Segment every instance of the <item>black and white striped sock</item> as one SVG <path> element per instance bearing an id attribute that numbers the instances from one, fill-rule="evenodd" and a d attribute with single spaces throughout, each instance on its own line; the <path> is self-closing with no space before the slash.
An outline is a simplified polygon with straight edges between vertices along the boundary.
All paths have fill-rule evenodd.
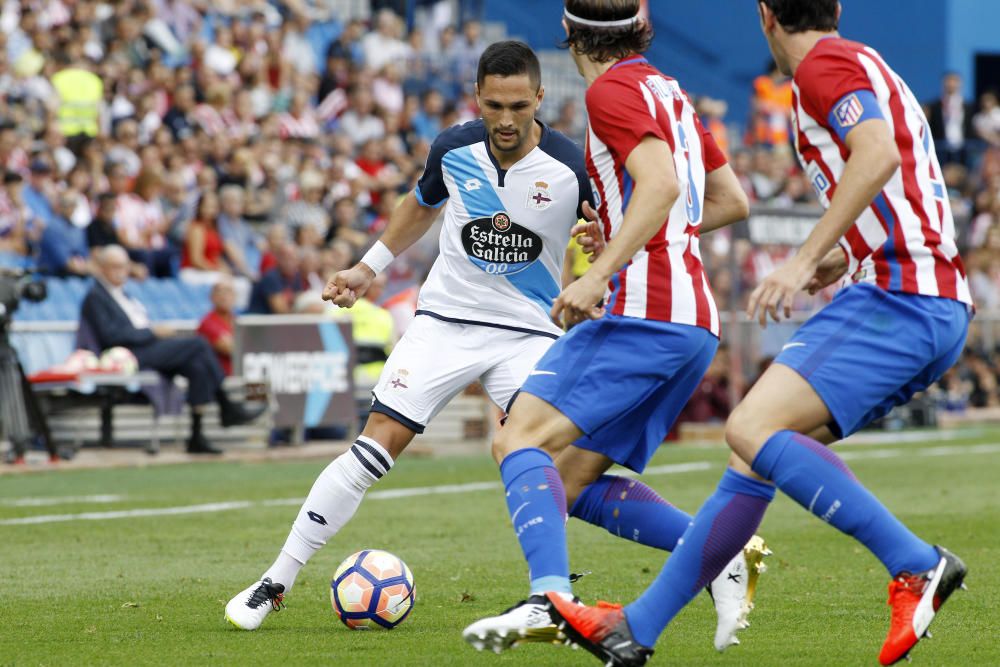
<path id="1" fill-rule="evenodd" d="M 281 553 L 273 565 L 262 576 L 271 578 L 274 582 L 284 584 L 287 593 L 290 589 L 302 565 L 346 524 L 355 513 L 367 489 L 385 475 L 392 467 L 394 461 L 386 449 L 369 437 L 359 436 L 348 452 L 339 456 L 319 475 L 297 516 Z"/>

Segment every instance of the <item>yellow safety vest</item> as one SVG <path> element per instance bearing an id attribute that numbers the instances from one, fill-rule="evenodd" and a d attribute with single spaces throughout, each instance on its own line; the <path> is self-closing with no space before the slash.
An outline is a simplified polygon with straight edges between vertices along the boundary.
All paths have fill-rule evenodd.
<path id="1" fill-rule="evenodd" d="M 391 351 L 393 344 L 394 323 L 391 312 L 363 298 L 358 300 L 349 312 L 352 319 L 352 333 L 359 357 L 359 361 L 354 370 L 355 383 L 360 386 L 372 387 L 376 384 L 385 364 L 385 359 Z M 375 360 L 363 361 L 375 357 Z"/>
<path id="2" fill-rule="evenodd" d="M 65 137 L 83 134 L 93 137 L 99 133 L 99 112 L 104 90 L 102 79 L 88 70 L 77 68 L 67 68 L 54 74 L 51 82 L 60 97 L 58 116 L 59 127 Z"/>

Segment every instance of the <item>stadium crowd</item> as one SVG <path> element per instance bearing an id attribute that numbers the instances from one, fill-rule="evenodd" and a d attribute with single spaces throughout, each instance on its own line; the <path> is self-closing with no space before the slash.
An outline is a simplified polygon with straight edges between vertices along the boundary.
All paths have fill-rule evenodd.
<path id="1" fill-rule="evenodd" d="M 378 238 L 397 199 L 415 185 L 434 137 L 443 128 L 478 117 L 472 88 L 477 61 L 486 44 L 480 21 L 482 3 L 462 1 L 458 27 L 438 0 L 418 1 L 419 19 L 408 28 L 395 1 L 372 0 L 370 23 L 344 18 L 342 1 L 122 0 L 117 2 L 34 0 L 2 3 L 0 14 L 0 265 L 33 266 L 52 276 L 90 275 L 96 268 L 90 253 L 97 247 L 120 243 L 129 251 L 131 278 L 175 276 L 194 284 L 231 284 L 236 311 L 275 313 L 324 310 L 319 293 L 331 273 L 349 266 Z M 995 93 L 986 93 L 974 104 L 961 98 L 961 80 L 946 75 L 940 99 L 927 102 L 928 117 L 943 160 L 946 185 L 959 227 L 959 238 L 980 312 L 1000 311 L 1000 110 Z M 726 152 L 752 203 L 771 206 L 814 205 L 813 193 L 789 146 L 790 84 L 771 68 L 752 84 L 752 116 L 738 133 L 722 101 L 702 98 L 698 109 Z M 742 224 L 704 239 L 703 251 L 721 307 L 729 308 L 790 252 L 781 246 L 753 246 Z M 434 257 L 437 245 L 432 237 L 390 266 L 385 298 L 401 295 L 409 302 Z M 1000 404 L 998 355 L 976 339 L 970 347 L 969 360 L 955 371 L 969 387 L 986 364 L 993 379 L 985 403 Z M 568 100 L 551 123 L 579 141 L 584 133 L 581 104 Z"/>

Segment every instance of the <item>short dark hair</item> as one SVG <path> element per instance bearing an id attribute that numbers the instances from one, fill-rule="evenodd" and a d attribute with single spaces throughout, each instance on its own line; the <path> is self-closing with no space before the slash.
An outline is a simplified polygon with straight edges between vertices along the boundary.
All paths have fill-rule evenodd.
<path id="1" fill-rule="evenodd" d="M 838 26 L 838 0 L 757 0 L 759 4 L 765 4 L 775 16 L 779 24 L 789 33 L 799 33 L 811 30 L 823 31 L 827 32 L 837 30 Z"/>
<path id="2" fill-rule="evenodd" d="M 525 43 L 518 41 L 511 40 L 493 43 L 485 49 L 478 63 L 477 80 L 478 86 L 482 87 L 486 77 L 492 75 L 504 77 L 522 75 L 527 74 L 531 83 L 537 90 L 541 84 L 541 68 L 537 57 L 533 50 Z"/>
<path id="3" fill-rule="evenodd" d="M 622 59 L 634 53 L 642 53 L 648 49 L 653 38 L 653 31 L 649 21 L 641 19 L 627 26 L 604 28 L 581 25 L 567 18 L 568 34 L 561 46 L 565 48 L 571 48 L 577 53 L 601 63 Z M 639 13 L 641 0 L 566 0 L 565 9 L 570 13 L 582 19 L 597 21 L 613 21 L 631 19 Z"/>

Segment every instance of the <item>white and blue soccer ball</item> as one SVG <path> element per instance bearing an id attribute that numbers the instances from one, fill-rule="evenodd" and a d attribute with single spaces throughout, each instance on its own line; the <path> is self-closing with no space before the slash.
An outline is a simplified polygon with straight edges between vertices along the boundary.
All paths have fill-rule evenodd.
<path id="1" fill-rule="evenodd" d="M 346 558 L 337 569 L 331 583 L 331 600 L 334 612 L 344 624 L 353 629 L 393 629 L 407 618 L 413 608 L 415 591 L 412 572 L 401 559 L 390 553 L 380 550 L 362 550 Z"/>

